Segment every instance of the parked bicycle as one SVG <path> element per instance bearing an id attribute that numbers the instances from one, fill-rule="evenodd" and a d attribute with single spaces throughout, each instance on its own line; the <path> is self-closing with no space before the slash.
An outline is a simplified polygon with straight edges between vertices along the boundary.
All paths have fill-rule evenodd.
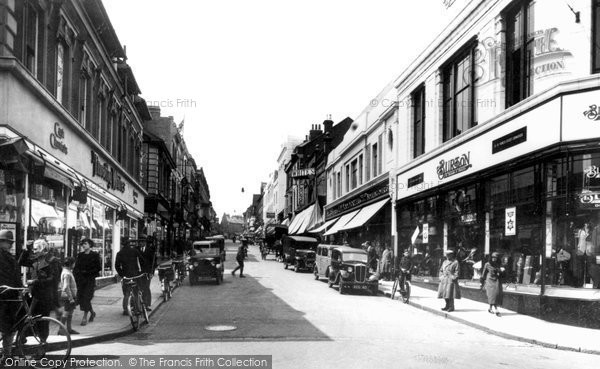
<path id="1" fill-rule="evenodd" d="M 183 259 L 177 259 L 172 261 L 175 271 L 175 278 L 174 280 L 177 287 L 180 287 L 185 279 L 186 275 L 186 266 Z"/>
<path id="2" fill-rule="evenodd" d="M 175 280 L 176 276 L 176 266 L 171 261 L 162 263 L 158 267 L 158 274 L 161 285 L 162 296 L 165 303 L 172 297 L 172 293 L 174 289 Z"/>
<path id="3" fill-rule="evenodd" d="M 142 297 L 142 291 L 139 287 L 137 280 L 140 278 L 147 278 L 147 274 L 143 273 L 134 277 L 124 277 L 122 282 L 125 287 L 129 289 L 129 296 L 127 304 L 127 309 L 133 329 L 138 330 L 140 326 L 140 320 L 143 319 L 145 323 L 149 323 L 148 313 Z"/>
<path id="4" fill-rule="evenodd" d="M 30 366 L 37 368 L 56 368 L 61 366 L 58 363 L 63 362 L 69 357 L 71 350 L 71 338 L 66 326 L 56 319 L 45 316 L 32 314 L 33 308 L 36 302 L 35 299 L 31 300 L 31 296 L 29 288 L 17 288 L 4 285 L 0 285 L 0 294 L 10 291 L 19 291 L 19 298 L 12 300 L 3 300 L 10 302 L 18 302 L 20 305 L 17 311 L 17 317 L 20 317 L 11 329 L 11 333 L 15 339 L 13 346 L 13 355 L 19 358 L 25 359 Z M 42 357 L 52 361 L 42 361 L 45 365 L 39 364 Z M 48 366 L 49 362 L 58 362 L 56 366 Z M 0 344 L 0 353 L 2 349 Z"/>
<path id="5" fill-rule="evenodd" d="M 408 303 L 410 298 L 411 288 L 411 281 L 410 283 L 411 276 L 410 271 L 406 269 L 401 268 L 399 272 L 396 273 L 396 275 L 391 294 L 391 299 L 395 299 L 396 292 L 399 292 L 404 303 Z"/>

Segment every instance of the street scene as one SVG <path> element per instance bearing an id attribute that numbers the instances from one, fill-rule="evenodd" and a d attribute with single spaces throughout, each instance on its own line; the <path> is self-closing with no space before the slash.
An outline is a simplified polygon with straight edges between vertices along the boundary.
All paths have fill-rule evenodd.
<path id="1" fill-rule="evenodd" d="M 215 3 L 190 0 L 0 0 L 0 368 L 126 368 L 479 368 L 592 368 L 600 359 L 600 0 L 543 1 L 527 0 L 324 1 L 224 0 Z"/>

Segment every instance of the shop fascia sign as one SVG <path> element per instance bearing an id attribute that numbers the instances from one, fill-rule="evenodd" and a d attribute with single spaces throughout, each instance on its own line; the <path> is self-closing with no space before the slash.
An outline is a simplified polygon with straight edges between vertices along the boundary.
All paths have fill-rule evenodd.
<path id="1" fill-rule="evenodd" d="M 368 201 L 389 195 L 389 184 L 387 181 L 354 197 L 338 205 L 326 210 L 326 219 L 334 216 L 345 211 L 353 209 L 361 206 Z"/>
<path id="2" fill-rule="evenodd" d="M 59 151 L 60 151 L 66 155 L 68 154 L 68 149 L 62 140 L 66 137 L 64 131 L 59 122 L 55 122 L 53 127 L 53 131 L 49 137 L 51 147 Z"/>
<path id="3" fill-rule="evenodd" d="M 472 167 L 470 160 L 470 151 L 463 154 L 455 157 L 448 160 L 442 159 L 437 167 L 437 174 L 440 181 L 444 179 L 465 171 Z"/>
<path id="4" fill-rule="evenodd" d="M 301 169 L 293 170 L 290 177 L 298 179 L 303 178 L 307 178 L 314 175 L 315 173 L 315 169 L 313 168 L 308 168 L 304 169 Z"/>
<path id="5" fill-rule="evenodd" d="M 579 200 L 582 208 L 600 208 L 600 192 L 596 191 L 591 191 L 585 190 L 580 194 L 579 195 Z"/>
<path id="6" fill-rule="evenodd" d="M 93 166 L 92 171 L 92 176 L 96 176 L 99 177 L 107 182 L 107 188 L 117 190 L 123 193 L 125 192 L 125 183 L 112 167 L 111 167 L 106 163 L 101 164 L 99 157 L 97 153 L 91 150 L 91 154 L 92 158 L 91 161 Z"/>

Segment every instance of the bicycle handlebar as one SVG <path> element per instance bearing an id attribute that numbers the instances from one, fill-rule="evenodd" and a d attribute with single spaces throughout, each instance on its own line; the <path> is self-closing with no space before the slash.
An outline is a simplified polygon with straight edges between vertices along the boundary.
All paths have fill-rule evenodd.
<path id="1" fill-rule="evenodd" d="M 143 273 L 139 275 L 134 277 L 123 277 L 122 279 L 125 281 L 130 281 L 138 279 L 142 277 L 147 277 L 147 273 Z"/>

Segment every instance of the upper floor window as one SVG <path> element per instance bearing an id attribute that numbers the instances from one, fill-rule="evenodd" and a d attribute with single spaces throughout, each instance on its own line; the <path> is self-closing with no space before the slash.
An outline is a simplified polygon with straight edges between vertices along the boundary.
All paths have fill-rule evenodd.
<path id="1" fill-rule="evenodd" d="M 356 159 L 351 162 L 350 166 L 351 174 L 351 190 L 355 189 L 358 185 L 358 160 Z"/>
<path id="2" fill-rule="evenodd" d="M 592 6 L 592 46 L 592 55 L 593 61 L 592 63 L 593 73 L 600 73 L 600 16 L 600 0 L 594 0 Z"/>
<path id="3" fill-rule="evenodd" d="M 40 15 L 34 5 L 29 1 L 25 3 L 24 12 L 24 63 L 27 69 L 35 75 L 37 76 L 38 54 L 38 45 L 40 37 L 40 29 L 39 25 L 40 19 Z"/>
<path id="4" fill-rule="evenodd" d="M 378 164 L 377 166 L 379 156 L 378 143 L 375 143 L 371 145 L 372 156 L 371 154 L 372 160 L 371 159 L 372 165 L 372 169 L 373 177 L 375 177 L 379 174 L 378 171 Z"/>
<path id="5" fill-rule="evenodd" d="M 336 182 L 337 189 L 337 197 L 340 197 L 341 195 L 342 188 L 341 179 L 341 173 L 338 171 L 336 174 L 337 181 Z"/>
<path id="6" fill-rule="evenodd" d="M 363 155 L 361 154 L 358 159 L 358 185 L 362 185 L 363 183 L 363 164 L 364 166 L 363 159 Z"/>
<path id="7" fill-rule="evenodd" d="M 421 155 L 425 152 L 425 89 L 423 85 L 412 93 L 413 109 L 413 157 L 417 157 Z"/>
<path id="8" fill-rule="evenodd" d="M 535 40 L 534 23 L 534 2 L 528 0 L 519 2 L 505 13 L 506 33 L 506 106 L 509 107 L 515 104 L 531 95 L 533 91 L 533 78 L 534 38 Z"/>
<path id="9" fill-rule="evenodd" d="M 476 114 L 475 103 L 476 97 L 474 67 L 475 53 L 475 42 L 470 42 L 466 47 L 454 56 L 446 65 L 442 70 L 443 86 L 443 140 L 446 141 L 463 133 L 477 124 L 476 119 Z"/>
<path id="10" fill-rule="evenodd" d="M 350 190 L 350 166 L 351 165 L 347 164 L 344 169 L 345 169 L 345 193 L 348 193 Z"/>

